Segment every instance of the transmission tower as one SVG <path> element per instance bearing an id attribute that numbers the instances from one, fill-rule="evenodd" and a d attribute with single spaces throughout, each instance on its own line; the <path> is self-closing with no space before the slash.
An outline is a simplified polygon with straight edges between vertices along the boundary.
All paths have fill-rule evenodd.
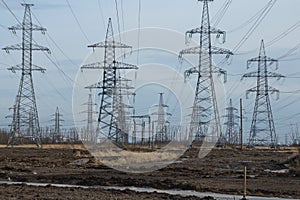
<path id="1" fill-rule="evenodd" d="M 83 113 L 87 113 L 87 119 L 85 120 L 87 123 L 85 131 L 84 129 L 84 134 L 82 139 L 83 139 L 87 141 L 94 141 L 95 139 L 95 134 L 94 125 L 93 127 L 94 122 L 93 115 L 97 113 L 97 112 L 94 111 L 93 107 L 97 105 L 93 101 L 92 94 L 89 94 L 87 103 L 82 104 L 87 106 L 87 111 L 81 112 Z"/>
<path id="2" fill-rule="evenodd" d="M 17 25 L 9 28 L 15 34 L 17 29 L 22 31 L 22 43 L 20 44 L 9 46 L 2 49 L 8 52 L 11 50 L 22 50 L 22 64 L 9 68 L 14 74 L 19 69 L 22 73 L 18 91 L 15 102 L 13 115 L 13 119 L 11 127 L 11 131 L 10 136 L 8 141 L 8 145 L 13 145 L 22 142 L 23 138 L 27 138 L 35 142 L 39 146 L 41 146 L 40 133 L 39 121 L 35 95 L 33 83 L 32 72 L 35 71 L 45 72 L 45 69 L 32 64 L 32 54 L 34 50 L 41 51 L 49 51 L 49 49 L 36 44 L 32 44 L 33 38 L 33 31 L 40 31 L 44 34 L 46 30 L 45 28 L 32 24 L 31 11 L 30 7 L 34 4 L 20 4 L 25 7 L 25 11 L 22 24 Z"/>
<path id="3" fill-rule="evenodd" d="M 247 69 L 252 63 L 257 62 L 258 64 L 258 72 L 251 72 L 244 75 L 243 74 L 243 78 L 253 77 L 257 78 L 257 86 L 247 90 L 247 94 L 250 93 L 256 93 L 256 97 L 253 115 L 250 132 L 249 144 L 250 146 L 259 145 L 265 145 L 276 146 L 277 141 L 275 128 L 274 124 L 272 111 L 270 102 L 269 95 L 275 93 L 279 94 L 279 90 L 278 90 L 268 85 L 268 78 L 284 78 L 284 76 L 280 74 L 271 72 L 268 71 L 268 67 L 273 64 L 279 62 L 272 58 L 267 57 L 265 51 L 264 42 L 262 39 L 259 55 L 258 57 L 248 60 L 247 65 Z"/>
<path id="4" fill-rule="evenodd" d="M 51 115 L 55 118 L 51 120 L 54 121 L 54 131 L 52 135 L 52 139 L 53 143 L 57 142 L 61 142 L 62 141 L 61 126 L 61 122 L 65 121 L 61 118 L 62 116 L 59 111 L 59 109 L 57 106 L 55 114 Z"/>
<path id="5" fill-rule="evenodd" d="M 226 125 L 226 129 L 225 136 L 227 145 L 228 144 L 235 145 L 239 143 L 239 133 L 238 124 L 235 120 L 239 119 L 239 115 L 237 115 L 238 108 L 233 107 L 232 103 L 232 99 L 230 99 L 229 107 L 226 108 L 227 113 L 224 117 L 228 118 L 227 119 L 227 120 L 224 124 Z"/>
<path id="6" fill-rule="evenodd" d="M 152 121 L 156 123 L 156 128 L 155 143 L 156 141 L 159 145 L 160 144 L 169 140 L 168 136 L 168 132 L 167 127 L 169 123 L 168 119 L 167 121 L 167 116 L 171 116 L 171 114 L 166 112 L 166 108 L 168 108 L 168 105 L 164 104 L 163 93 L 159 93 L 159 104 L 154 106 L 157 107 L 157 111 L 153 113 L 152 112 L 152 116 L 157 116 L 156 119 L 158 120 L 154 120 Z"/>
<path id="7" fill-rule="evenodd" d="M 200 34 L 199 46 L 183 50 L 178 54 L 181 59 L 183 55 L 188 54 L 195 54 L 199 56 L 199 62 L 197 66 L 185 71 L 185 76 L 187 77 L 193 74 L 197 74 L 197 82 L 194 101 L 192 111 L 190 126 L 190 135 L 195 136 L 195 140 L 200 140 L 207 136 L 209 126 L 213 127 L 211 132 L 217 134 L 216 137 L 222 136 L 221 129 L 220 118 L 217 104 L 213 73 L 220 73 L 225 74 L 226 72 L 219 68 L 213 66 L 212 59 L 212 54 L 220 54 L 233 55 L 231 51 L 224 49 L 212 46 L 211 38 L 213 34 L 216 34 L 218 38 L 222 35 L 223 37 L 223 44 L 225 41 L 225 32 L 221 30 L 211 27 L 210 23 L 209 12 L 209 8 L 208 3 L 214 0 L 197 0 L 203 2 L 203 6 L 201 24 L 201 28 L 196 28 L 186 32 L 186 35 L 190 38 L 195 34 Z M 215 137 L 212 134 L 211 137 Z"/>
<path id="8" fill-rule="evenodd" d="M 117 84 L 118 80 L 118 70 L 124 69 L 136 69 L 138 68 L 134 65 L 123 63 L 116 61 L 116 49 L 127 49 L 132 47 L 120 42 L 115 42 L 114 37 L 112 23 L 111 18 L 109 18 L 105 42 L 96 43 L 87 47 L 96 48 L 105 48 L 104 58 L 104 62 L 99 64 L 99 62 L 82 66 L 82 69 L 103 69 L 103 76 L 102 83 L 95 87 L 101 89 L 100 95 L 101 95 L 100 107 L 99 112 L 98 123 L 96 132 L 97 138 L 95 142 L 99 139 L 104 136 L 106 138 L 119 143 L 124 141 L 124 137 L 127 133 L 120 128 L 120 124 L 118 122 L 118 109 L 115 102 L 118 102 L 119 95 L 118 95 L 120 88 Z"/>

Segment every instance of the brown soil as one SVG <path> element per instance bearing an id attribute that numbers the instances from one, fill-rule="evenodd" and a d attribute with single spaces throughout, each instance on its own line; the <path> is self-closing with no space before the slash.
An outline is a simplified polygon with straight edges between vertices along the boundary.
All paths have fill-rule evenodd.
<path id="1" fill-rule="evenodd" d="M 26 182 L 54 183 L 92 186 L 96 185 L 107 186 L 124 186 L 151 187 L 159 189 L 172 189 L 195 190 L 201 192 L 212 192 L 241 195 L 243 188 L 243 166 L 246 165 L 248 174 L 248 187 L 247 192 L 249 195 L 296 198 L 300 198 L 300 180 L 299 157 L 297 149 L 276 150 L 264 149 L 247 149 L 242 151 L 237 149 L 219 149 L 215 148 L 209 155 L 202 159 L 197 158 L 197 149 L 193 148 L 186 152 L 186 154 L 179 159 L 183 162 L 172 164 L 166 168 L 151 173 L 137 174 L 131 174 L 117 171 L 100 164 L 96 164 L 94 159 L 81 147 L 77 145 L 75 150 L 69 146 L 65 146 L 58 148 L 55 146 L 49 146 L 42 149 L 34 148 L 0 148 L 0 180 L 6 180 Z M 139 193 L 131 191 L 115 191 L 99 189 L 88 189 L 43 187 L 35 187 L 24 185 L 16 186 L 0 185 L 0 199 L 183 199 L 182 197 L 155 193 Z M 88 158 L 87 163 L 80 165 L 70 165 L 70 163 L 81 158 Z M 289 169 L 289 173 L 274 173 L 266 169 L 273 170 Z M 196 199 L 196 197 L 190 197 L 187 199 Z"/>

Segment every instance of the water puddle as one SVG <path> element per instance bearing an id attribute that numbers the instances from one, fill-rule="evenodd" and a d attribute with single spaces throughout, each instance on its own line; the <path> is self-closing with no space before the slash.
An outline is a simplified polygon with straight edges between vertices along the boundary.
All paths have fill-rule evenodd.
<path id="1" fill-rule="evenodd" d="M 125 190 L 129 190 L 137 192 L 143 192 L 152 193 L 154 192 L 167 194 L 174 195 L 179 195 L 183 197 L 194 196 L 202 198 L 206 196 L 210 196 L 216 198 L 214 199 L 223 200 L 240 200 L 242 197 L 238 195 L 231 195 L 223 194 L 208 192 L 200 192 L 189 190 L 163 190 L 151 188 L 135 187 L 132 186 L 128 187 L 106 186 L 86 186 L 76 185 L 60 184 L 40 183 L 22 182 L 0 181 L 0 184 L 13 185 L 24 185 L 39 187 L 47 187 L 52 186 L 50 187 L 69 188 L 80 188 L 82 189 L 99 188 L 107 190 L 118 190 L 122 191 Z M 272 197 L 247 196 L 247 199 L 252 200 L 298 200 L 296 199 L 278 198 Z"/>
<path id="2" fill-rule="evenodd" d="M 263 171 L 273 173 L 282 174 L 290 172 L 289 171 L 289 169 L 274 170 L 273 170 L 267 169 Z"/>

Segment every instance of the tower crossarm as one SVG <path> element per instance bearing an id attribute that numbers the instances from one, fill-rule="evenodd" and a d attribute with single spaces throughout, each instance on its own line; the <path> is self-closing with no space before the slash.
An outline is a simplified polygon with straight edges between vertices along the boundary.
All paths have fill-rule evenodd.
<path id="1" fill-rule="evenodd" d="M 272 94 L 274 93 L 278 93 L 281 92 L 277 89 L 271 86 L 268 86 L 268 90 L 267 91 Z"/>
<path id="2" fill-rule="evenodd" d="M 145 118 L 149 120 L 150 122 L 151 118 L 150 115 L 135 115 L 133 116 L 129 116 L 132 118 L 141 119 Z"/>
<path id="3" fill-rule="evenodd" d="M 202 28 L 202 29 L 198 27 L 199 28 L 192 29 L 186 32 L 186 36 L 191 37 L 192 37 L 193 34 L 213 34 L 224 35 L 225 38 L 226 32 L 219 29 L 218 29 L 211 27 L 209 28 L 211 29 Z"/>
<path id="4" fill-rule="evenodd" d="M 267 72 L 266 76 L 268 77 L 280 79 L 281 78 L 285 78 L 285 76 L 281 74 L 272 72 Z"/>
<path id="5" fill-rule="evenodd" d="M 93 84 L 85 87 L 85 89 L 103 89 L 103 85 L 102 82 L 98 82 L 98 83 Z M 132 87 L 126 84 L 121 84 L 123 85 L 116 86 L 112 86 L 113 88 L 124 89 L 134 89 L 134 87 Z M 127 93 L 121 93 L 125 95 L 130 94 L 134 94 L 130 92 L 125 92 Z"/>
<path id="6" fill-rule="evenodd" d="M 96 63 L 92 63 L 84 65 L 81 68 L 81 70 L 86 69 L 105 69 L 107 68 L 103 65 L 106 63 L 102 62 L 94 62 Z M 133 69 L 137 70 L 139 68 L 135 65 L 130 64 L 114 61 L 115 66 L 111 67 L 113 68 L 120 69 Z"/>
<path id="7" fill-rule="evenodd" d="M 188 48 L 183 50 L 179 52 L 179 58 L 181 58 L 184 56 L 182 55 L 189 54 L 200 54 L 198 53 L 202 52 L 200 48 L 201 47 L 190 47 L 192 48 Z"/>
<path id="8" fill-rule="evenodd" d="M 224 125 L 233 125 L 238 126 L 239 124 L 240 123 L 233 122 L 227 121 L 229 122 L 225 122 Z M 229 115 L 225 116 L 223 117 L 233 117 Z M 238 116 L 233 116 L 236 117 Z"/>
<path id="9" fill-rule="evenodd" d="M 238 109 L 234 107 L 227 107 L 226 110 L 238 111 Z"/>
<path id="10" fill-rule="evenodd" d="M 258 77 L 258 72 L 250 72 L 245 74 L 242 76 L 242 80 L 244 78 L 254 77 Z"/>
<path id="11" fill-rule="evenodd" d="M 271 64 L 276 63 L 278 63 L 278 61 L 279 60 L 275 59 L 265 56 L 259 56 L 248 60 L 247 62 L 247 66 L 249 69 L 249 65 L 253 63 L 254 62 L 267 62 Z"/>
<path id="12" fill-rule="evenodd" d="M 116 60 L 115 65 L 117 69 L 132 69 L 137 70 L 138 68 L 136 65 L 124 63 L 122 62 L 117 62 Z"/>
<path id="13" fill-rule="evenodd" d="M 266 77 L 271 78 L 275 78 L 279 79 L 281 78 L 285 78 L 285 76 L 281 74 L 272 72 L 268 72 L 263 76 Z M 242 80 L 244 78 L 256 77 L 255 78 L 259 76 L 259 73 L 257 72 L 249 72 L 251 73 L 247 73 L 242 76 Z"/>
<path id="14" fill-rule="evenodd" d="M 45 31 L 47 31 L 47 29 L 43 27 L 33 24 L 32 23 L 32 27 L 30 29 L 34 31 L 41 31 L 43 35 L 44 33 L 45 35 Z M 17 25 L 7 28 L 15 34 L 16 32 L 14 31 L 19 30 L 23 30 L 23 25 L 17 24 Z"/>
<path id="15" fill-rule="evenodd" d="M 246 95 L 250 94 L 248 93 L 253 93 L 258 91 L 258 87 L 256 86 L 252 88 L 251 88 L 246 91 Z"/>
<path id="16" fill-rule="evenodd" d="M 34 71 L 41 71 L 43 74 L 46 70 L 47 69 L 38 66 L 36 65 L 32 65 L 32 68 L 29 70 Z M 16 73 L 16 71 L 22 70 L 22 65 L 20 64 L 9 68 L 6 68 L 14 73 Z"/>
<path id="17" fill-rule="evenodd" d="M 201 50 L 201 48 L 199 47 L 191 47 L 193 48 L 188 48 L 181 51 L 180 50 L 179 57 L 180 58 L 182 58 L 183 55 L 188 54 L 195 54 L 197 55 L 201 53 L 207 51 L 205 50 Z M 224 48 L 214 47 L 215 46 L 211 47 L 211 54 L 220 54 L 233 55 L 233 53 L 229 50 Z"/>
<path id="18" fill-rule="evenodd" d="M 133 47 L 128 45 L 127 45 L 120 42 L 114 41 L 103 41 L 105 42 L 100 42 L 95 44 L 89 45 L 87 46 L 90 48 L 127 48 L 131 49 Z"/>
<path id="19" fill-rule="evenodd" d="M 102 88 L 102 83 L 100 82 L 93 84 L 85 87 L 85 89 L 97 89 Z"/>
<path id="20" fill-rule="evenodd" d="M 184 74 L 185 79 L 193 74 L 200 74 L 199 70 L 195 67 L 194 67 L 192 68 L 191 68 L 185 71 Z"/>
<path id="21" fill-rule="evenodd" d="M 230 50 L 223 48 L 212 46 L 211 49 L 211 53 L 214 54 L 225 54 L 229 56 L 229 55 L 233 55 L 233 54 Z"/>
<path id="22" fill-rule="evenodd" d="M 223 115 L 223 117 L 228 117 L 232 116 L 236 118 L 240 118 L 240 116 L 238 115 L 230 114 L 226 114 L 228 115 Z"/>
<path id="23" fill-rule="evenodd" d="M 5 50 L 8 54 L 10 50 L 31 50 L 46 51 L 49 53 L 50 53 L 50 52 L 49 48 L 39 45 L 35 44 L 31 44 L 33 45 L 31 47 L 23 46 L 20 42 L 20 44 L 13 45 L 2 48 L 2 50 Z"/>
<path id="24" fill-rule="evenodd" d="M 204 76 L 199 74 L 202 74 L 200 73 L 202 72 L 207 73 L 209 72 L 209 68 L 207 71 L 203 70 L 200 72 L 196 67 L 192 67 L 194 68 L 191 68 L 185 71 L 184 74 L 185 79 L 193 74 L 198 74 L 201 76 Z M 212 69 L 212 73 L 217 73 L 221 75 L 223 74 L 224 76 L 224 82 L 228 81 L 227 80 L 227 71 L 221 68 L 217 67 L 213 67 Z"/>
<path id="25" fill-rule="evenodd" d="M 274 93 L 278 93 L 281 92 L 277 89 L 270 86 L 268 86 L 268 88 L 263 92 L 274 94 Z M 258 89 L 256 85 L 255 87 L 252 88 L 247 90 L 247 94 L 254 92 L 257 93 Z"/>
<path id="26" fill-rule="evenodd" d="M 86 64 L 82 66 L 81 65 L 81 70 L 88 69 L 103 69 L 104 68 L 103 65 L 104 67 L 104 62 L 96 62 L 94 63 Z"/>
<path id="27" fill-rule="evenodd" d="M 214 67 L 213 69 L 213 73 L 218 73 L 219 75 L 223 75 L 224 77 L 224 81 L 226 84 L 227 80 L 227 71 L 223 69 L 218 67 Z"/>
<path id="28" fill-rule="evenodd" d="M 157 105 L 153 105 L 153 107 L 157 107 L 161 106 L 166 108 L 170 107 L 169 106 L 165 104 L 159 105 L 155 104 Z"/>

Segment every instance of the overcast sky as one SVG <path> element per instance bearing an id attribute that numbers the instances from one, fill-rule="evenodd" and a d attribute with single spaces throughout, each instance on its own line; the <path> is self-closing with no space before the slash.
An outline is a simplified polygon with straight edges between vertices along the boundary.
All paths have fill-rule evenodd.
<path id="1" fill-rule="evenodd" d="M 65 120 L 65 127 L 69 127 L 73 124 L 72 109 L 71 105 L 73 82 L 81 64 L 91 52 L 87 45 L 104 40 L 107 20 L 110 16 L 113 20 L 115 33 L 127 31 L 138 28 L 138 0 L 88 0 L 84 1 L 72 0 L 67 1 L 61 0 L 45 1 L 28 0 L 25 2 L 36 4 L 32 9 L 34 24 L 41 24 L 47 28 L 47 34 L 34 33 L 34 40 L 41 45 L 51 48 L 51 62 L 44 53 L 34 53 L 34 63 L 48 70 L 45 74 L 34 73 L 34 80 L 41 126 L 51 124 L 50 120 L 58 105 Z M 256 70 L 257 66 L 247 70 L 246 65 L 246 60 L 257 56 L 261 38 L 267 43 L 286 32 L 286 36 L 266 48 L 268 57 L 279 58 L 300 43 L 300 22 L 291 33 L 286 31 L 300 20 L 300 0 L 277 0 L 273 8 L 241 47 L 235 53 L 229 65 L 225 64 L 220 66 L 228 71 L 228 81 L 225 85 L 227 99 L 232 98 L 234 105 L 238 107 L 239 97 L 244 99 L 246 119 L 245 132 L 249 132 L 255 96 L 251 94 L 247 100 L 244 92 L 255 85 L 255 79 L 240 81 L 242 74 Z M 290 128 L 289 123 L 300 123 L 300 92 L 294 92 L 300 89 L 300 50 L 296 49 L 293 55 L 283 58 L 279 63 L 279 68 L 276 72 L 287 76 L 286 80 L 269 80 L 270 84 L 282 92 L 277 102 L 275 96 L 271 100 L 275 122 L 280 141 L 284 143 L 284 137 Z M 173 30 L 184 34 L 187 30 L 198 27 L 200 22 L 202 3 L 195 0 L 141 0 L 141 28 L 152 27 Z M 217 28 L 228 31 L 225 45 L 220 44 L 213 39 L 215 45 L 230 49 L 234 49 L 256 20 L 249 20 L 265 7 L 270 0 L 233 0 L 224 16 L 218 24 Z M 21 52 L 13 52 L 8 54 L 3 51 L 0 55 L 0 124 L 3 129 L 12 121 L 4 117 L 12 113 L 7 109 L 12 106 L 18 87 L 20 75 L 9 72 L 6 68 L 21 63 Z M 12 34 L 7 28 L 18 23 L 14 16 L 9 12 L 4 3 L 8 6 L 17 18 L 21 21 L 25 9 L 19 4 L 24 1 L 12 0 L 2 0 L 0 4 L 0 48 L 21 42 L 21 33 L 17 31 L 17 35 Z M 213 26 L 216 22 L 217 13 L 224 4 L 225 0 L 216 0 L 209 5 Z M 116 5 L 117 1 L 120 27 L 118 29 Z M 216 56 L 215 64 L 224 58 Z M 140 40 L 148 40 L 142 36 Z M 158 41 L 164 38 L 157 38 Z M 184 44 L 184 40 L 179 42 Z"/>

